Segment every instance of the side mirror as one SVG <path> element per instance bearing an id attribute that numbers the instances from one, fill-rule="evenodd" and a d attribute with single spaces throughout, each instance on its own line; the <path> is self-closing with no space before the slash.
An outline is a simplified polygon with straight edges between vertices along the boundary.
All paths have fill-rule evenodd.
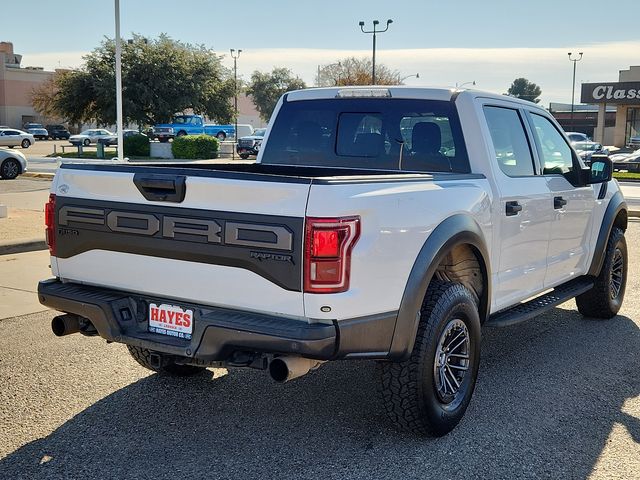
<path id="1" fill-rule="evenodd" d="M 591 162 L 587 184 L 599 184 L 607 182 L 612 179 L 613 167 L 613 162 L 605 155 L 597 155 L 593 154 L 591 158 Z"/>

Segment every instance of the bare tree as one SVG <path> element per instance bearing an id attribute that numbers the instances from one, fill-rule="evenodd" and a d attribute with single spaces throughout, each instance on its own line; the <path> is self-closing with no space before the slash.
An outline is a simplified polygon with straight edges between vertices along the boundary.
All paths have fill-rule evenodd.
<path id="1" fill-rule="evenodd" d="M 316 83 L 321 86 L 372 85 L 372 60 L 368 58 L 349 57 L 333 64 L 327 65 L 319 70 L 319 77 Z M 391 69 L 383 64 L 376 63 L 376 83 L 380 85 L 397 85 L 402 84 L 399 72 Z"/>

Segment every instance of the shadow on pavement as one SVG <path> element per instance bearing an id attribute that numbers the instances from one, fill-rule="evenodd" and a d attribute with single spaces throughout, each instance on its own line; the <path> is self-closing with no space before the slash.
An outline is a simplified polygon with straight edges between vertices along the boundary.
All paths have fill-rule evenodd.
<path id="1" fill-rule="evenodd" d="M 637 353 L 640 333 L 633 321 L 622 316 L 610 321 L 585 320 L 575 311 L 556 309 L 536 320 L 506 329 L 485 329 L 482 362 L 477 390 L 463 423 L 447 437 L 427 440 L 391 430 L 377 402 L 376 364 L 363 362 L 327 364 L 315 373 L 285 385 L 276 385 L 262 372 L 236 370 L 216 379 L 211 372 L 189 379 L 173 379 L 152 375 L 115 392 L 74 417 L 45 438 L 27 444 L 0 461 L 0 476 L 7 478 L 315 478 L 541 478 L 586 478 L 596 464 L 614 424 L 622 424 L 636 441 L 640 443 L 640 420 L 624 412 L 624 401 L 640 395 L 640 358 Z"/>

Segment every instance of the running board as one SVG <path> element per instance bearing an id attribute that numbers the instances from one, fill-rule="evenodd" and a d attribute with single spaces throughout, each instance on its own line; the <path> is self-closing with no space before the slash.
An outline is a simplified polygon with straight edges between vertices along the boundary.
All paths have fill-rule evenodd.
<path id="1" fill-rule="evenodd" d="M 496 327 L 504 327 L 512 325 L 528 320 L 549 310 L 564 302 L 581 294 L 591 289 L 594 284 L 594 278 L 583 276 L 554 288 L 551 292 L 544 294 L 526 302 L 496 313 L 490 316 L 485 325 Z"/>

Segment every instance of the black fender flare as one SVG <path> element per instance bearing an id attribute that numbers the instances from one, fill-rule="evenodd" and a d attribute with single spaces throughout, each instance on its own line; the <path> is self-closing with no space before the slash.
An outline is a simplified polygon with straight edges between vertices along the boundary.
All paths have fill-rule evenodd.
<path id="1" fill-rule="evenodd" d="M 622 211 L 624 218 L 622 227 L 625 231 L 627 227 L 627 205 L 621 192 L 617 191 L 611 198 L 605 212 L 598 235 L 591 264 L 587 275 L 597 276 L 599 275 L 605 260 L 605 256 L 607 244 L 609 238 L 612 230 L 619 215 Z"/>
<path id="2" fill-rule="evenodd" d="M 466 244 L 471 246 L 478 258 L 481 268 L 485 287 L 480 301 L 479 310 L 480 318 L 483 323 L 488 317 L 491 297 L 491 280 L 489 256 L 484 236 L 477 222 L 469 216 L 464 214 L 456 214 L 442 221 L 429 236 L 422 247 L 412 268 L 405 288 L 398 313 L 388 358 L 395 360 L 403 360 L 408 358 L 412 351 L 416 336 L 420 319 L 420 310 L 425 294 L 438 266 L 447 253 L 457 245 Z"/>

